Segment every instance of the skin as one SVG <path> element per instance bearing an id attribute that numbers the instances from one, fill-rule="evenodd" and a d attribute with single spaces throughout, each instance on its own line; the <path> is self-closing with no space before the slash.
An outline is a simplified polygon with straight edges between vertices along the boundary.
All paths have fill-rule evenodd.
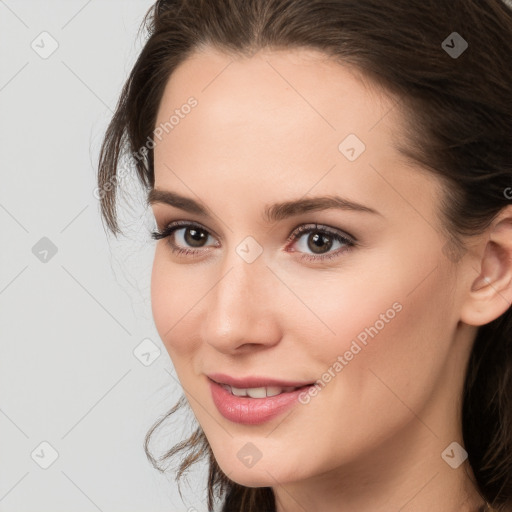
<path id="1" fill-rule="evenodd" d="M 155 144 L 155 189 L 177 192 L 204 204 L 210 215 L 193 214 L 157 201 L 152 207 L 158 230 L 177 220 L 196 222 L 210 235 L 201 246 L 192 246 L 184 228 L 156 244 L 151 286 L 153 318 L 194 413 L 206 435 L 221 469 L 234 481 L 245 486 L 272 486 L 279 511 L 438 512 L 474 511 L 483 501 L 474 485 L 468 459 L 454 470 L 440 455 L 454 440 L 463 446 L 459 408 L 465 369 L 477 328 L 502 314 L 510 306 L 512 273 L 511 212 L 506 210 L 483 235 L 468 240 L 468 250 L 457 262 L 447 256 L 438 205 L 443 190 L 437 178 L 404 160 L 395 147 L 404 124 L 395 98 L 371 85 L 353 70 L 311 50 L 263 51 L 248 57 L 230 56 L 206 47 L 183 62 L 169 79 L 158 113 L 157 126 L 194 95 L 199 104 Z M 220 372 L 239 377 L 258 375 L 310 382 L 319 379 L 364 329 L 374 325 L 395 302 L 403 307 L 307 404 L 300 404 L 263 425 L 249 426 L 230 422 L 219 413 L 212 400 L 206 374 Z M 304 213 L 272 223 L 265 222 L 261 213 L 271 203 L 335 193 L 376 210 L 379 214 L 331 209 Z M 307 245 L 313 234 L 302 234 L 293 242 L 286 239 L 299 225 L 315 223 L 355 237 L 359 245 L 321 263 L 300 260 L 301 254 L 322 255 Z M 351 163 L 337 148 L 348 134 L 356 134 L 367 149 Z M 248 236 L 253 236 L 264 252 L 249 265 L 235 249 Z M 250 441 L 261 453 L 261 460 L 247 468 L 236 455 Z M 168 243 L 197 250 L 197 257 L 173 254 Z M 322 253 L 333 253 L 345 246 L 334 240 Z"/>

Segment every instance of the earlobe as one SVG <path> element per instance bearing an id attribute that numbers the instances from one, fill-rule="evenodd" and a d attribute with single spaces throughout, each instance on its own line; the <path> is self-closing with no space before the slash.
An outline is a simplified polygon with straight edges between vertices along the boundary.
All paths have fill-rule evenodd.
<path id="1" fill-rule="evenodd" d="M 478 266 L 469 267 L 468 272 L 474 272 L 475 278 L 472 282 L 465 302 L 461 311 L 461 319 L 465 324 L 477 326 L 484 325 L 496 319 L 511 307 L 512 301 L 512 206 L 508 206 L 500 213 L 483 236 L 486 236 L 486 243 Z"/>

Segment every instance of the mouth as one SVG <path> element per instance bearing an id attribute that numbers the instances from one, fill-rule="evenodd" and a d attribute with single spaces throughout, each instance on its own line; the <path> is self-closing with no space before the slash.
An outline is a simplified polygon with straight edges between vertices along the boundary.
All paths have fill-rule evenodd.
<path id="1" fill-rule="evenodd" d="M 284 390 L 285 392 L 314 384 L 313 382 L 294 380 L 280 380 L 269 377 L 257 376 L 251 376 L 238 378 L 219 373 L 205 375 L 216 384 L 228 386 L 232 389 L 239 390 L 254 390 L 264 388 L 270 390 L 271 394 L 274 393 L 278 394 Z"/>
<path id="2" fill-rule="evenodd" d="M 235 423 L 247 425 L 258 425 L 268 421 L 280 415 L 290 408 L 302 403 L 300 398 L 303 392 L 315 384 L 301 384 L 297 386 L 280 386 L 274 385 L 251 387 L 238 387 L 208 378 L 212 400 L 220 414 L 230 421 Z"/>
<path id="3" fill-rule="evenodd" d="M 276 396 L 284 393 L 288 393 L 309 387 L 311 384 L 295 387 L 267 386 L 247 388 L 238 388 L 227 384 L 217 383 L 222 387 L 228 391 L 233 395 L 239 397 L 247 397 L 256 399 Z"/>

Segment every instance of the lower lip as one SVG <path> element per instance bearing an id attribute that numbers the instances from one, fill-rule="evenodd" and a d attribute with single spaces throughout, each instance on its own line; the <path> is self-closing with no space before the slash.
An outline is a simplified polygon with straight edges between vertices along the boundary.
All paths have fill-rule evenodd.
<path id="1" fill-rule="evenodd" d="M 304 392 L 310 385 L 302 387 L 290 392 L 285 392 L 272 397 L 261 398 L 239 397 L 234 395 L 219 384 L 209 379 L 209 382 L 213 401 L 222 416 L 231 421 L 237 423 L 249 425 L 255 425 L 263 423 L 279 415 L 294 405 L 300 403 L 298 399 L 300 394 Z"/>

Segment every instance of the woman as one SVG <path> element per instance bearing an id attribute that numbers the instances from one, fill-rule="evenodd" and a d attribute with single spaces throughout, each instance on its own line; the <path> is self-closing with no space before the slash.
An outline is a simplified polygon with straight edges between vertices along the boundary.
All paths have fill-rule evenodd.
<path id="1" fill-rule="evenodd" d="M 340 0 L 321 2 L 309 0 L 159 0 L 144 19 L 150 35 L 129 77 L 103 143 L 98 176 L 103 217 L 114 234 L 121 232 L 116 217 L 116 169 L 121 156 L 128 154 L 147 193 L 157 227 L 151 288 L 154 321 L 186 394 L 167 416 L 188 402 L 199 424 L 193 436 L 164 454 L 159 463 L 187 449 L 177 477 L 203 455 L 209 457 L 208 510 L 213 510 L 215 495 L 223 500 L 223 511 L 460 512 L 512 509 L 512 11 L 500 0 L 393 0 Z M 145 449 L 155 467 L 161 468 L 148 449 L 149 438 L 165 417 L 147 433 Z"/>

